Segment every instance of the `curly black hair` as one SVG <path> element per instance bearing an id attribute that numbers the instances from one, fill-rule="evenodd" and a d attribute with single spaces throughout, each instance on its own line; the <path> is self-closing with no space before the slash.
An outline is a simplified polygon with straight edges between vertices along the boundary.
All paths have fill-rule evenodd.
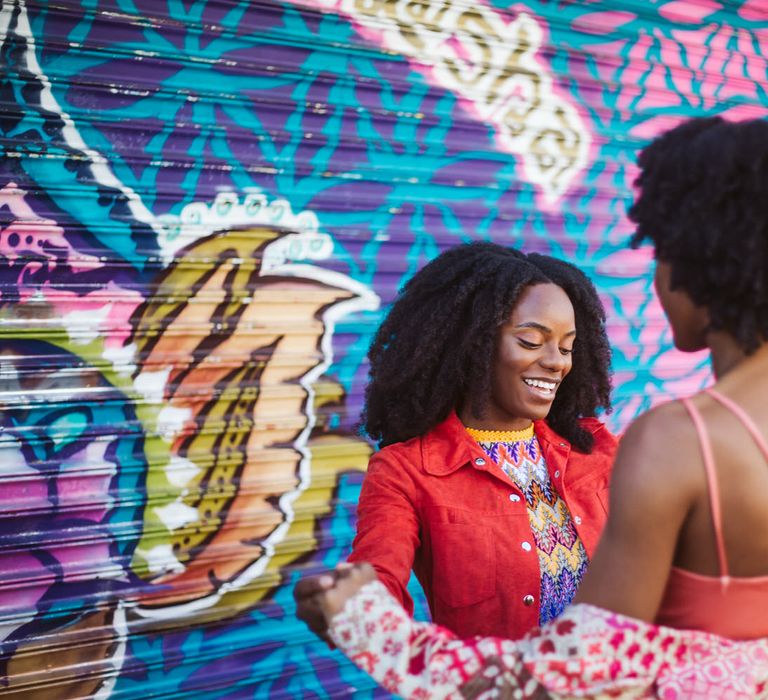
<path id="1" fill-rule="evenodd" d="M 610 399 L 612 386 L 611 377 L 611 349 L 605 329 L 605 312 L 595 288 L 584 272 L 570 263 L 548 256 L 531 253 L 527 259 L 546 275 L 550 281 L 563 289 L 573 305 L 576 323 L 577 337 L 573 347 L 571 370 L 561 382 L 546 422 L 559 434 L 567 438 L 578 448 L 588 452 L 592 445 L 592 434 L 578 427 L 577 418 L 587 416 L 594 416 L 597 409 L 602 408 L 608 414 L 611 410 Z M 574 436 L 574 426 L 579 435 Z"/>
<path id="2" fill-rule="evenodd" d="M 749 354 L 768 338 L 768 123 L 760 120 L 729 122 L 719 117 L 690 119 L 658 137 L 641 151 L 638 161 L 640 173 L 635 182 L 640 191 L 628 215 L 638 226 L 630 244 L 636 248 L 647 239 L 653 243 L 656 258 L 671 265 L 671 288 L 684 290 L 695 304 L 708 308 L 710 329 L 727 331 Z"/>
<path id="3" fill-rule="evenodd" d="M 561 386 L 546 422 L 582 452 L 592 451 L 593 435 L 578 424 L 578 417 L 594 416 L 598 408 L 610 409 L 610 350 L 604 327 L 605 315 L 597 293 L 587 277 L 573 265 L 542 255 L 525 253 L 493 243 L 477 242 L 453 247 L 435 258 L 406 283 L 376 334 L 369 351 L 370 372 L 362 418 L 362 429 L 382 446 L 423 435 L 468 401 L 473 415 L 482 417 L 491 393 L 492 364 L 500 325 L 509 317 L 522 291 L 528 286 L 553 282 L 565 290 L 574 305 L 577 330 L 572 369 Z"/>

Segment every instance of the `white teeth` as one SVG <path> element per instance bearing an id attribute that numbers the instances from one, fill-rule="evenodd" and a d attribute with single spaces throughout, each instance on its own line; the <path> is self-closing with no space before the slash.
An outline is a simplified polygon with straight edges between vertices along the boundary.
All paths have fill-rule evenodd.
<path id="1" fill-rule="evenodd" d="M 556 386 L 556 382 L 550 382 L 532 379 L 524 379 L 524 382 L 530 386 L 545 390 L 551 392 L 555 390 Z"/>

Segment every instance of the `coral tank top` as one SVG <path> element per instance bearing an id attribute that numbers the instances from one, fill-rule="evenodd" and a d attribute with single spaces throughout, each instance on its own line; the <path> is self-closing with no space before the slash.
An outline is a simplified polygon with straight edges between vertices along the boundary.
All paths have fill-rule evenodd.
<path id="1" fill-rule="evenodd" d="M 719 491 L 710 439 L 701 415 L 689 399 L 682 399 L 684 404 L 696 428 L 702 452 L 708 487 L 715 539 L 721 575 L 717 577 L 698 574 L 676 567 L 672 568 L 663 599 L 655 622 L 679 629 L 692 629 L 713 633 L 733 639 L 744 640 L 768 636 L 768 576 L 730 578 L 722 531 L 722 520 Z M 768 462 L 768 445 L 752 420 L 740 406 L 713 389 L 706 389 L 705 392 L 727 409 L 743 424 Z"/>

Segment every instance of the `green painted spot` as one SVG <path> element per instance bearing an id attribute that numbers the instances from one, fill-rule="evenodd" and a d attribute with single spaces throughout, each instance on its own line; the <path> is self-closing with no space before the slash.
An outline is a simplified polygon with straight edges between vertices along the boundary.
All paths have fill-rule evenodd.
<path id="1" fill-rule="evenodd" d="M 49 436 L 55 444 L 57 451 L 79 438 L 88 423 L 88 418 L 84 413 L 78 412 L 73 412 L 62 416 L 52 421 L 49 427 Z"/>

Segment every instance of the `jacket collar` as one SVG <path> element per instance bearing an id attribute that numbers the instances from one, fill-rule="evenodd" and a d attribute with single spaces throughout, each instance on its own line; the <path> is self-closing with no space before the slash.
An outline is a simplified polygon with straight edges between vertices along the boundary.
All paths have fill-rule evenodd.
<path id="1" fill-rule="evenodd" d="M 562 437 L 557 433 L 547 424 L 545 420 L 534 421 L 534 431 L 540 443 L 547 443 L 561 447 L 571 447 L 570 442 L 566 439 Z"/>
<path id="2" fill-rule="evenodd" d="M 424 470 L 429 474 L 436 476 L 445 476 L 468 464 L 477 469 L 486 470 L 492 466 L 488 456 L 466 430 L 456 413 L 452 411 L 447 418 L 424 436 L 421 442 L 422 462 Z M 537 438 L 542 445 L 542 449 L 547 450 L 551 446 L 556 446 L 562 449 L 567 448 L 566 453 L 570 451 L 570 443 L 552 430 L 544 420 L 534 421 L 534 430 Z"/>
<path id="3" fill-rule="evenodd" d="M 451 411 L 448 417 L 425 435 L 421 440 L 422 460 L 423 468 L 429 474 L 436 476 L 445 476 L 457 470 L 468 463 L 474 464 L 477 459 L 486 459 L 482 449 L 470 436 L 454 411 Z"/>

